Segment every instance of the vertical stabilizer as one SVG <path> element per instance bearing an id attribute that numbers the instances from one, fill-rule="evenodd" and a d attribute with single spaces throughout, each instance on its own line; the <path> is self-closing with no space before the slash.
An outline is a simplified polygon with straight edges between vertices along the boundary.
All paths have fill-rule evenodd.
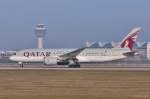
<path id="1" fill-rule="evenodd" d="M 120 45 L 121 48 L 129 48 L 131 51 L 133 49 L 133 45 L 136 41 L 140 32 L 141 28 L 139 27 L 137 27 L 133 29 L 121 42 Z"/>

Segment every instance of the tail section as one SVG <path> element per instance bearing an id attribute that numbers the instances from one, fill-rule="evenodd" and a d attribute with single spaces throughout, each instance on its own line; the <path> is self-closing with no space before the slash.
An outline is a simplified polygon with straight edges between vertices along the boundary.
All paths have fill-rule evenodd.
<path id="1" fill-rule="evenodd" d="M 126 47 L 130 49 L 132 52 L 133 46 L 133 45 L 136 41 L 138 37 L 138 35 L 140 32 L 141 28 L 139 27 L 137 27 L 133 29 L 121 42 L 120 45 L 121 48 L 126 48 Z"/>

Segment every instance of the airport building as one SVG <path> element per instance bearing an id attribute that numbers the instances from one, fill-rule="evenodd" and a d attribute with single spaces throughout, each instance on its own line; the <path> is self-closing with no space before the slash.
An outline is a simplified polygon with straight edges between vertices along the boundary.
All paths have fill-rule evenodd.
<path id="1" fill-rule="evenodd" d="M 147 59 L 150 60 L 150 42 L 148 42 L 147 47 Z"/>

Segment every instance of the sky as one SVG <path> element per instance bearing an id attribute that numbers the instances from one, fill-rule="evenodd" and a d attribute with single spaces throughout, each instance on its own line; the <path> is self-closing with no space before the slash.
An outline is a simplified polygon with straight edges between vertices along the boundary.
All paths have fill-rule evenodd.
<path id="1" fill-rule="evenodd" d="M 45 48 L 76 48 L 83 47 L 86 41 L 100 41 L 104 42 L 109 41 L 119 41 L 134 27 L 140 26 L 142 29 L 141 33 L 139 37 L 139 41 L 150 41 L 150 0 L 0 0 L 0 50 L 7 50 L 31 48 L 36 48 L 36 37 L 34 33 L 34 29 L 36 25 L 40 23 L 45 24 L 48 28 L 46 35 L 44 39 Z"/>

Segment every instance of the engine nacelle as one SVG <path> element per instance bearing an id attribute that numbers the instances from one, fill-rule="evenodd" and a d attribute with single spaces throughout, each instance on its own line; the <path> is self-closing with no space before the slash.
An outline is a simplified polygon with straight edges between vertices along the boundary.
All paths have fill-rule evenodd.
<path id="1" fill-rule="evenodd" d="M 57 57 L 46 57 L 44 60 L 44 64 L 49 65 L 57 65 L 58 61 Z"/>

